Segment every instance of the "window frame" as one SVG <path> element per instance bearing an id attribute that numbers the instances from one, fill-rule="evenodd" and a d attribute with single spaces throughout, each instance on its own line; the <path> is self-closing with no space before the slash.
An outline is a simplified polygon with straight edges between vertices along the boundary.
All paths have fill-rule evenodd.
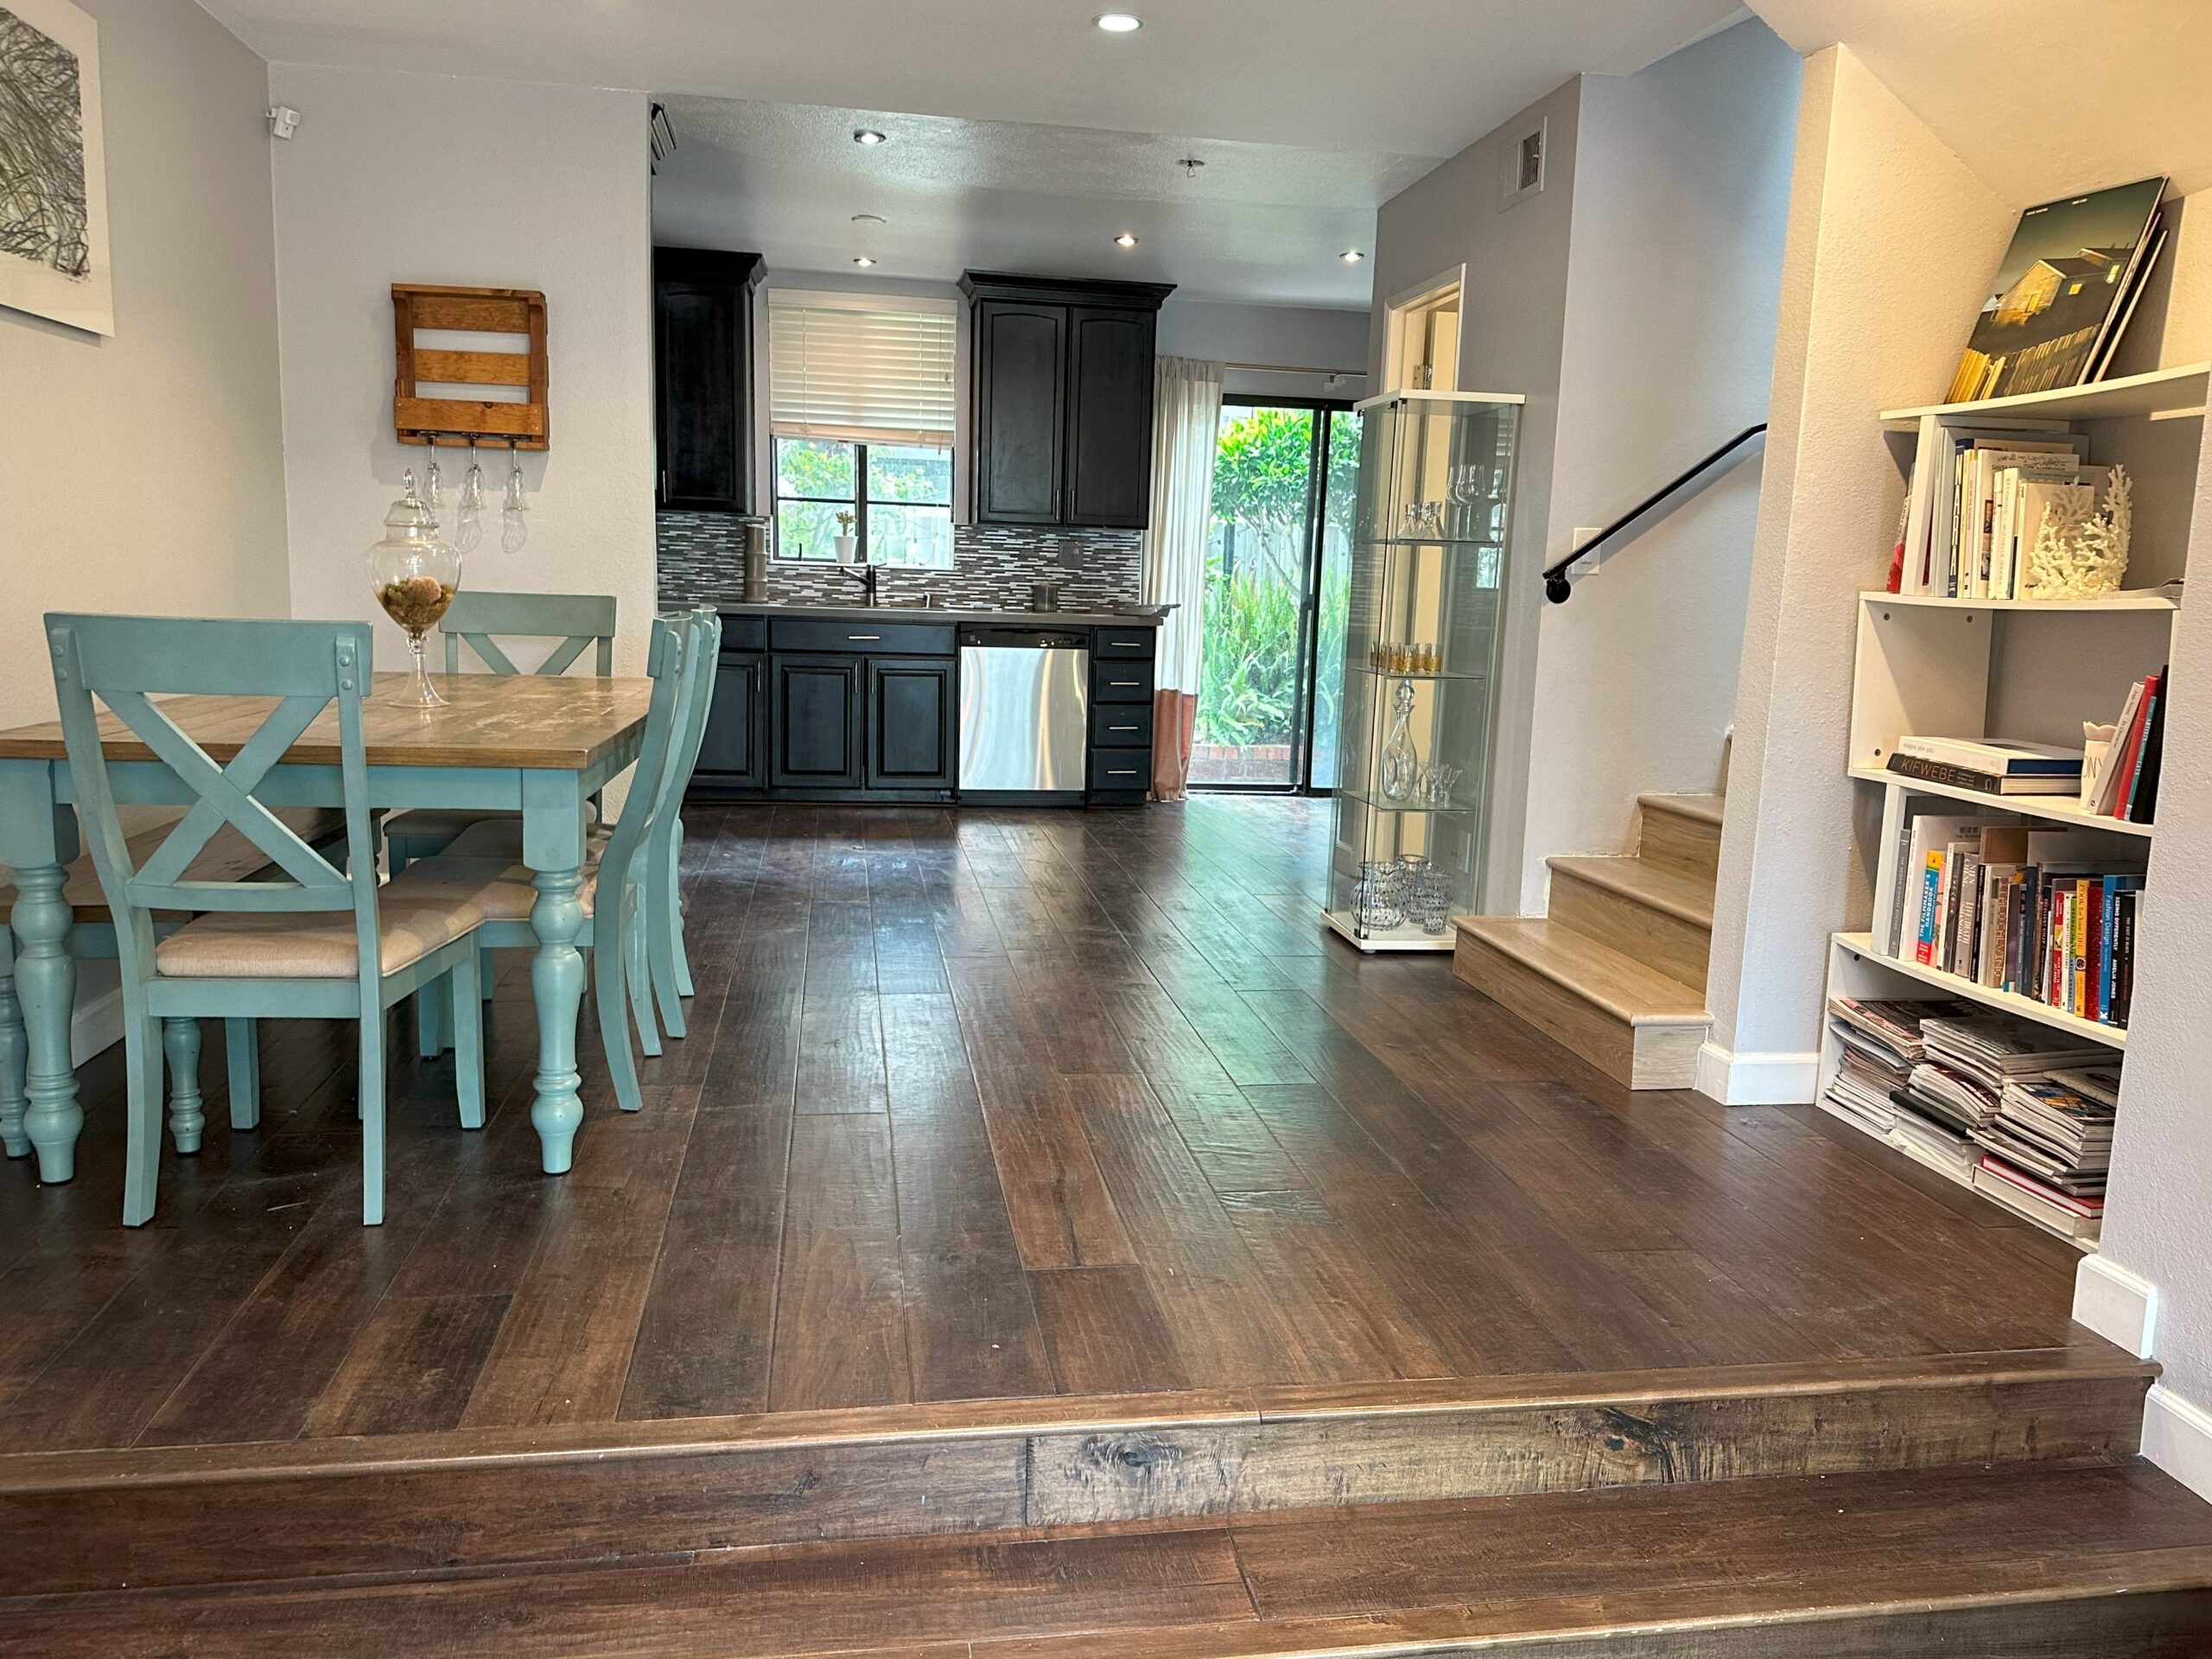
<path id="1" fill-rule="evenodd" d="M 779 531 L 774 539 L 776 561 L 807 564 L 836 562 L 834 550 L 827 559 L 786 554 L 783 550 L 781 507 L 785 501 L 853 510 L 857 550 L 861 563 L 875 563 L 870 556 L 868 456 L 870 445 L 868 440 L 821 438 L 771 433 L 771 517 Z M 855 490 L 853 497 L 822 497 L 787 494 L 780 489 L 782 468 L 775 446 L 786 442 L 843 444 L 852 449 Z M 944 502 L 882 501 L 877 505 L 944 507 L 950 527 L 957 530 L 957 451 L 947 448 L 948 483 Z M 924 570 L 951 569 L 950 565 L 885 565 L 880 568 Z M 894 448 L 915 448 L 926 447 L 910 443 L 893 443 L 881 446 Z"/>

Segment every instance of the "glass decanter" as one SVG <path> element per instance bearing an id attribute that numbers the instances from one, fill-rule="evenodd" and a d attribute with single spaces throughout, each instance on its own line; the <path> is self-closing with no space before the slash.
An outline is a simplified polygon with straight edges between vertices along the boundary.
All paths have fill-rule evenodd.
<path id="1" fill-rule="evenodd" d="M 383 610 L 408 634 L 413 664 L 401 701 L 422 708 L 443 707 L 447 701 L 433 685 L 425 661 L 424 636 L 446 613 L 458 588 L 463 556 L 438 535 L 435 517 L 418 494 L 413 470 L 406 474 L 404 494 L 385 515 L 385 536 L 368 550 L 367 567 L 372 590 Z"/>
<path id="2" fill-rule="evenodd" d="M 1384 797 L 1393 802 L 1405 801 L 1413 793 L 1420 770 L 1419 759 L 1410 737 L 1410 719 L 1415 702 L 1415 691 L 1410 680 L 1399 680 L 1392 695 L 1395 716 L 1381 755 L 1379 785 Z"/>

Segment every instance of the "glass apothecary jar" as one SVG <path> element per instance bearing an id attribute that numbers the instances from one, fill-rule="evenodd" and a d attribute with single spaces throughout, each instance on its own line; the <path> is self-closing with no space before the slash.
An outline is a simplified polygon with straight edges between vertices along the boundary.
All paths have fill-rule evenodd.
<path id="1" fill-rule="evenodd" d="M 1363 950 L 1452 949 L 1452 918 L 1474 908 L 1487 812 L 1512 488 L 1522 398 L 1505 395 L 1399 391 L 1359 404 L 1363 418 L 1351 576 L 1340 767 L 1326 923 Z"/>

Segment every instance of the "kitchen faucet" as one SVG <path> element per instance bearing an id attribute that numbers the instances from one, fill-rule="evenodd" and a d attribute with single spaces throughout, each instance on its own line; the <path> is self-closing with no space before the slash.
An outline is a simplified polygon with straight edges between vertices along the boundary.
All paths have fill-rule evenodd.
<path id="1" fill-rule="evenodd" d="M 878 603 L 878 591 L 877 587 L 879 567 L 871 563 L 862 563 L 856 566 L 840 563 L 836 567 L 842 574 L 861 583 L 865 592 L 865 605 L 873 609 Z"/>

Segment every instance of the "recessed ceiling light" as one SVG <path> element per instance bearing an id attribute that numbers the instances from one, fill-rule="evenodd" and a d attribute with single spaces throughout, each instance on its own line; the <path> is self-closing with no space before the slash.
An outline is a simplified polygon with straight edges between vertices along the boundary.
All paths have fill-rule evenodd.
<path id="1" fill-rule="evenodd" d="M 852 262 L 855 266 L 862 268 L 873 267 L 877 262 L 873 257 L 863 255 L 854 257 Z"/>
<path id="2" fill-rule="evenodd" d="M 1355 249 L 1346 251 L 1338 256 L 1341 261 L 1349 264 L 1357 264 L 1363 260 L 1366 255 L 1361 251 Z"/>
<path id="3" fill-rule="evenodd" d="M 1110 34 L 1124 34 L 1135 32 L 1142 27 L 1141 20 L 1134 15 L 1122 12 L 1109 12 L 1098 16 L 1095 20 L 1096 25 L 1099 29 Z"/>
<path id="4" fill-rule="evenodd" d="M 851 136 L 854 142 L 864 147 L 874 147 L 887 142 L 887 136 L 880 130 L 868 129 L 855 130 Z"/>
<path id="5" fill-rule="evenodd" d="M 861 213 L 852 215 L 850 222 L 856 224 L 883 224 L 887 222 L 883 216 L 870 213 Z"/>
<path id="6" fill-rule="evenodd" d="M 1139 245 L 1139 238 L 1131 233 L 1124 232 L 1114 238 L 1116 245 L 1125 249 L 1131 249 Z"/>

